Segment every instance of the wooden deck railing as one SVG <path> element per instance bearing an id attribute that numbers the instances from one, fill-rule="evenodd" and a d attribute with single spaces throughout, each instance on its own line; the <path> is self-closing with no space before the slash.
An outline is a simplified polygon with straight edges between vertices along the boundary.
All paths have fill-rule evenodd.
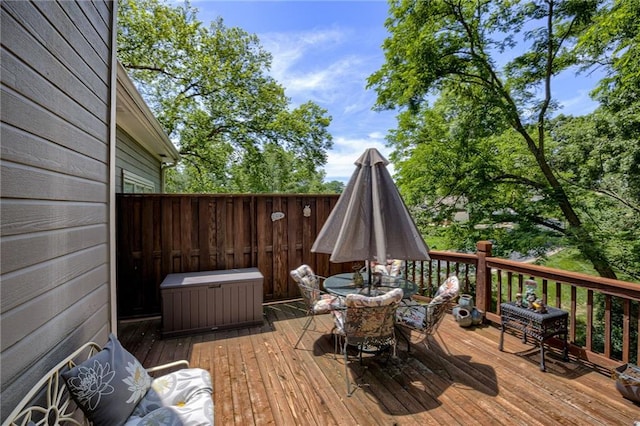
<path id="1" fill-rule="evenodd" d="M 418 284 L 424 294 L 432 294 L 447 276 L 455 274 L 460 278 L 463 292 L 474 296 L 476 306 L 485 313 L 486 320 L 500 324 L 500 303 L 514 299 L 517 292 L 523 293 L 524 281 L 532 277 L 538 283 L 537 294 L 545 303 L 568 311 L 570 320 L 569 340 L 571 345 L 571 354 L 605 368 L 612 368 L 623 362 L 637 362 L 640 358 L 640 345 L 638 337 L 640 326 L 640 284 L 550 268 L 542 266 L 492 257 L 490 242 L 478 242 L 476 254 L 435 251 L 430 251 L 431 262 L 409 262 L 404 273 Z"/>

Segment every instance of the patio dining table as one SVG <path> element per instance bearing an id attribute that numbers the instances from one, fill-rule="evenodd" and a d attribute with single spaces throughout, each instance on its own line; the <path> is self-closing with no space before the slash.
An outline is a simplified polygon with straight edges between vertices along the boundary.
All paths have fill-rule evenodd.
<path id="1" fill-rule="evenodd" d="M 418 286 L 413 282 L 402 277 L 384 275 L 380 276 L 380 281 L 379 285 L 373 286 L 369 286 L 367 274 L 363 274 L 364 283 L 362 287 L 355 286 L 352 273 L 342 273 L 327 277 L 324 281 L 324 289 L 328 292 L 332 294 L 345 297 L 349 294 L 353 294 L 357 293 L 369 296 L 377 296 L 383 294 L 396 288 L 402 288 L 404 298 L 409 298 L 418 291 Z"/>
<path id="2" fill-rule="evenodd" d="M 324 287 L 325 291 L 338 296 L 345 297 L 350 294 L 362 294 L 368 296 L 378 296 L 386 293 L 394 289 L 399 288 L 403 289 L 403 298 L 409 298 L 418 291 L 418 286 L 413 282 L 402 277 L 385 275 L 375 276 L 371 276 L 375 280 L 379 280 L 378 284 L 370 287 L 367 274 L 363 274 L 363 285 L 358 287 L 354 284 L 353 273 L 342 273 L 328 277 L 324 281 Z M 360 352 L 365 353 L 378 354 L 388 349 L 388 345 L 377 346 L 379 345 L 358 344 Z M 407 337 L 400 333 L 405 340 Z"/>

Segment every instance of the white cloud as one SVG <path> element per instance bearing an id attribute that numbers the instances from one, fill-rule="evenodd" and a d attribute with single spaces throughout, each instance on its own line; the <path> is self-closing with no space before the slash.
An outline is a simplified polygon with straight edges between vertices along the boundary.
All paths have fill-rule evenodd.
<path id="1" fill-rule="evenodd" d="M 588 114 L 592 112 L 598 107 L 598 103 L 592 99 L 589 94 L 604 75 L 604 71 L 600 70 L 595 70 L 587 73 L 578 71 L 577 67 L 571 67 L 558 75 L 554 80 L 552 84 L 553 97 L 557 100 L 562 108 L 557 112 L 567 115 L 579 116 Z"/>
<path id="2" fill-rule="evenodd" d="M 271 74 L 285 89 L 287 96 L 291 97 L 294 104 L 309 100 L 326 105 L 343 102 L 354 103 L 353 94 L 362 92 L 366 78 L 371 72 L 371 66 L 367 62 L 368 58 L 358 53 L 352 53 L 346 45 L 353 42 L 350 31 L 333 28 L 324 30 L 316 30 L 305 32 L 267 33 L 259 36 L 263 47 L 273 55 Z"/>
<path id="3" fill-rule="evenodd" d="M 334 148 L 327 153 L 328 158 L 325 168 L 327 181 L 337 180 L 346 183 L 355 169 L 354 163 L 366 148 L 377 148 L 387 159 L 392 149 L 385 147 L 385 132 L 389 127 L 393 127 L 393 113 L 379 113 L 371 111 L 375 100 L 375 95 L 372 90 L 365 91 L 366 80 L 375 68 L 376 56 L 368 52 L 354 50 L 349 44 L 357 43 L 358 34 L 354 34 L 350 31 L 332 28 L 325 30 L 313 30 L 306 32 L 268 33 L 259 35 L 262 46 L 273 55 L 271 74 L 285 89 L 287 96 L 291 97 L 293 105 L 304 101 L 311 100 L 328 109 L 333 119 L 329 130 L 333 136 Z M 393 166 L 389 165 L 388 169 L 393 175 Z"/>
<path id="4" fill-rule="evenodd" d="M 352 103 L 354 104 L 350 104 L 345 107 L 343 113 L 348 114 L 360 112 L 366 109 L 366 106 L 356 103 Z"/>
<path id="5" fill-rule="evenodd" d="M 341 137 L 334 138 L 334 145 L 333 150 L 328 153 L 328 160 L 325 167 L 326 175 L 326 181 L 338 180 L 346 183 L 353 173 L 355 169 L 355 162 L 363 153 L 368 148 L 376 148 L 387 159 L 392 150 L 384 146 L 384 141 L 377 138 L 364 139 Z M 390 164 L 386 167 L 393 176 L 394 171 L 393 165 Z"/>
<path id="6" fill-rule="evenodd" d="M 370 114 L 374 113 L 372 108 L 376 101 L 376 97 L 373 90 L 354 90 L 343 95 L 347 98 L 343 109 L 343 113 L 348 114 L 356 114 L 361 113 Z"/>
<path id="7" fill-rule="evenodd" d="M 327 30 L 317 30 L 305 32 L 269 33 L 259 35 L 261 45 L 272 54 L 273 58 L 272 65 L 272 74 L 279 82 L 284 77 L 285 80 L 290 69 L 295 68 L 300 64 L 307 53 L 320 49 L 326 49 L 341 43 L 345 35 L 343 32 L 337 29 L 329 29 Z"/>
<path id="8" fill-rule="evenodd" d="M 562 108 L 560 112 L 567 115 L 579 116 L 589 114 L 598 107 L 598 103 L 593 100 L 589 95 L 590 89 L 578 89 L 575 96 L 559 101 Z"/>
<path id="9" fill-rule="evenodd" d="M 369 134 L 368 137 L 372 139 L 377 139 L 384 140 L 385 136 L 386 135 L 379 131 L 376 131 Z"/>
<path id="10" fill-rule="evenodd" d="M 353 70 L 357 68 L 360 62 L 356 57 L 346 57 L 328 65 L 308 72 L 292 72 L 288 78 L 284 76 L 284 84 L 288 93 L 293 95 L 312 92 L 316 97 L 323 101 L 328 102 L 334 101 L 337 96 L 344 97 L 348 94 L 340 90 L 337 94 L 336 89 L 349 85 L 349 81 L 357 81 L 353 75 Z"/>

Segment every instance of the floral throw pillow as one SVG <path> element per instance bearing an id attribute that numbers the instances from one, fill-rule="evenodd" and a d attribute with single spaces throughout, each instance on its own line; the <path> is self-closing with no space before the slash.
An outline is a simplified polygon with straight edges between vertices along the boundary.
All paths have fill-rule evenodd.
<path id="1" fill-rule="evenodd" d="M 151 385 L 151 378 L 141 364 L 132 354 L 125 350 L 114 335 L 110 333 L 109 340 L 103 350 L 87 360 L 62 374 L 71 396 L 92 423 L 97 426 L 104 425 L 120 425 L 124 424 L 139 402 L 146 394 Z"/>

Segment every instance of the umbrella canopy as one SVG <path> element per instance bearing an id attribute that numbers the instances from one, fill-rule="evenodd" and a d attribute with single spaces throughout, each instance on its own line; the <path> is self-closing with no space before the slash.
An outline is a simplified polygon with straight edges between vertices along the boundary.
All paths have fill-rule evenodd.
<path id="1" fill-rule="evenodd" d="M 419 232 L 386 167 L 388 161 L 374 148 L 369 148 L 355 161 L 356 168 L 345 189 L 317 237 L 311 249 L 312 252 L 331 254 L 330 261 L 336 263 L 363 260 L 376 260 L 383 263 L 386 259 L 421 260 L 429 260 L 428 248 Z"/>

